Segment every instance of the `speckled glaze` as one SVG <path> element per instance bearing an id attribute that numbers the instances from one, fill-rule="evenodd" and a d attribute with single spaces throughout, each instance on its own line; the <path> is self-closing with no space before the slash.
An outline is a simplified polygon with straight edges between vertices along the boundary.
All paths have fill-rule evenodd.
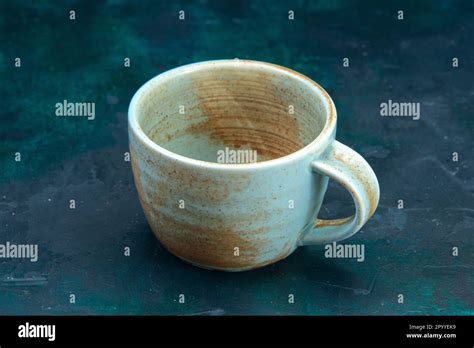
<path id="1" fill-rule="evenodd" d="M 168 71 L 154 78 L 141 87 L 132 99 L 129 110 L 129 137 L 133 173 L 140 201 L 151 228 L 160 241 L 171 253 L 199 267 L 229 271 L 242 271 L 264 266 L 285 258 L 299 246 L 328 243 L 345 239 L 357 232 L 375 212 L 379 198 L 379 187 L 375 174 L 365 160 L 353 150 L 335 140 L 336 126 L 336 110 L 330 97 L 318 84 L 303 75 L 283 67 L 261 62 L 236 60 L 219 60 L 188 65 Z M 348 189 L 354 200 L 356 211 L 352 217 L 328 221 L 317 218 L 330 177 Z M 224 146 L 240 149 L 255 149 L 259 158 L 258 163 L 238 164 L 217 164 L 211 155 Z"/>

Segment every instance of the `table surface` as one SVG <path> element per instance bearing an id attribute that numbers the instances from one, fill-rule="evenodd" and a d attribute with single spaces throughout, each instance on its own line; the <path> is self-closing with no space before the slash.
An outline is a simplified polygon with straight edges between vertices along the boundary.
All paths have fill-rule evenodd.
<path id="1" fill-rule="evenodd" d="M 0 259 L 0 314 L 246 314 L 377 315 L 474 314 L 474 225 L 473 114 L 474 10 L 472 2 L 421 1 L 412 3 L 365 1 L 262 1 L 126 2 L 110 0 L 98 3 L 69 1 L 33 3 L 28 1 L 0 2 L 0 92 L 2 99 L 0 114 L 0 243 L 38 243 L 39 260 Z M 165 251 L 149 229 L 138 200 L 129 163 L 123 160 L 128 149 L 126 110 L 133 94 L 146 80 L 166 70 L 192 62 L 237 57 L 271 62 L 297 70 L 320 83 L 331 94 L 338 110 L 338 139 L 361 153 L 376 171 L 381 187 L 380 205 L 373 218 L 357 235 L 345 242 L 365 245 L 365 261 L 324 258 L 324 247 L 303 247 L 279 263 L 252 272 L 230 273 L 208 271 L 189 266 Z M 331 219 L 353 213 L 350 196 L 339 186 L 331 182 L 320 215 Z M 55 104 L 64 100 L 96 102 L 96 119 L 55 117 Z M 380 103 L 390 101 L 421 103 L 421 118 L 380 117 Z M 178 20 L 178 11 L 185 10 L 185 21 Z M 178 294 L 185 294 L 185 304 L 178 303 Z M 294 10 L 295 20 L 288 20 L 288 10 Z M 124 57 L 130 57 L 131 67 L 124 67 Z M 76 20 L 69 20 L 70 10 L 75 10 Z M 71 198 L 77 203 L 75 209 L 68 208 Z M 343 57 L 349 58 L 349 67 L 342 66 Z M 21 67 L 15 67 L 15 57 L 21 58 Z M 296 302 L 289 304 L 288 294 L 293 294 Z M 15 161 L 15 152 L 21 153 L 21 162 Z M 124 256 L 124 247 L 130 247 L 130 256 Z M 397 18 L 399 9 L 403 11 L 403 21 Z M 398 200 L 403 200 L 404 209 L 398 209 Z M 458 58 L 458 67 L 453 67 L 453 57 Z"/>

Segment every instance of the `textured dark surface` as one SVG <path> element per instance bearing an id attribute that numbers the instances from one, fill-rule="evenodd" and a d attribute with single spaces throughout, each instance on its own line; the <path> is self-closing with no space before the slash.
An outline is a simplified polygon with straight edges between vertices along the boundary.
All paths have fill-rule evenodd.
<path id="1" fill-rule="evenodd" d="M 52 2 L 0 1 L 0 243 L 38 243 L 39 261 L 0 259 L 0 314 L 416 314 L 474 314 L 474 225 L 473 112 L 474 10 L 472 2 L 417 1 L 413 3 L 324 1 L 256 1 L 136 2 L 106 1 Z M 123 160 L 128 147 L 126 115 L 128 104 L 134 92 L 149 78 L 176 66 L 197 61 L 235 57 L 266 61 L 286 66 L 311 77 L 328 90 L 338 109 L 338 139 L 361 153 L 375 169 L 381 185 L 380 206 L 372 220 L 355 237 L 345 242 L 365 245 L 365 262 L 348 259 L 325 259 L 323 246 L 302 248 L 280 263 L 252 272 L 233 274 L 205 271 L 183 263 L 162 248 L 147 225 L 135 191 L 129 162 Z M 351 197 L 340 187 L 331 183 L 321 213 L 326 219 L 352 214 Z M 62 100 L 96 102 L 96 119 L 56 117 L 54 105 Z M 421 103 L 421 119 L 381 117 L 379 104 L 388 100 Z M 14 57 L 22 57 L 22 68 L 14 68 Z M 186 20 L 178 21 L 178 10 L 186 11 Z M 132 67 L 124 68 L 123 58 L 130 57 Z M 350 67 L 342 67 L 342 58 L 350 57 Z M 76 10 L 76 21 L 69 21 L 70 9 Z M 295 10 L 295 20 L 288 21 L 288 10 Z M 459 68 L 452 67 L 452 57 L 459 57 Z M 69 199 L 76 199 L 76 210 L 69 209 Z M 397 20 L 397 10 L 404 10 L 404 20 Z M 69 294 L 76 294 L 76 304 L 69 304 Z M 123 256 L 125 246 L 132 248 L 130 257 Z M 186 295 L 186 304 L 177 303 L 181 293 Z M 397 200 L 404 199 L 404 209 L 397 209 Z M 22 162 L 15 162 L 15 152 L 21 152 Z M 295 304 L 288 304 L 289 293 L 295 296 Z M 452 161 L 453 152 L 459 153 L 459 162 Z M 453 247 L 459 247 L 459 256 L 452 256 Z M 398 303 L 398 294 L 404 295 L 404 304 Z"/>

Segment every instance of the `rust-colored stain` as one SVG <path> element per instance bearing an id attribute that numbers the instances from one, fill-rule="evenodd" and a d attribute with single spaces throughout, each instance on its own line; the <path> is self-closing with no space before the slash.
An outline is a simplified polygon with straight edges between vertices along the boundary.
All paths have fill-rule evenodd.
<path id="1" fill-rule="evenodd" d="M 240 148 L 244 147 L 257 151 L 259 162 L 285 156 L 297 151 L 305 145 L 300 139 L 300 131 L 296 111 L 294 115 L 288 113 L 288 106 L 279 96 L 277 87 L 272 84 L 271 76 L 266 73 L 258 72 L 251 74 L 232 71 L 228 79 L 219 78 L 228 73 L 217 70 L 204 76 L 197 76 L 192 79 L 197 95 L 197 104 L 204 117 L 202 121 L 188 126 L 186 131 L 192 134 L 208 134 L 214 141 L 225 146 Z"/>
<path id="2" fill-rule="evenodd" d="M 138 167 L 137 158 L 137 153 L 130 146 L 130 155 L 131 159 L 132 171 L 135 183 L 136 188 L 139 196 L 140 203 L 144 211 L 145 215 L 149 214 L 148 213 L 147 204 L 145 198 L 142 182 L 141 175 L 141 171 L 139 165 Z"/>
<path id="3" fill-rule="evenodd" d="M 273 66 L 297 76 L 315 86 L 321 92 L 329 107 L 328 121 L 330 122 L 334 122 L 336 117 L 334 105 L 328 93 L 317 83 L 311 79 L 304 75 L 298 72 L 286 67 L 270 63 L 265 63 L 265 64 Z"/>
<path id="4" fill-rule="evenodd" d="M 211 267 L 228 268 L 236 268 L 243 267 L 254 264 L 257 256 L 260 243 L 254 239 L 246 239 L 237 231 L 221 229 L 215 229 L 193 225 L 169 216 L 157 210 L 153 210 L 152 214 L 151 225 L 153 231 L 160 241 L 169 251 L 178 256 L 196 263 L 206 265 Z M 234 255 L 234 248 L 239 247 L 239 256 Z"/>
<path id="5" fill-rule="evenodd" d="M 365 192 L 367 192 L 369 203 L 370 208 L 369 209 L 369 214 L 367 218 L 370 218 L 374 213 L 377 207 L 377 194 L 372 183 L 369 182 L 366 175 L 364 175 L 364 168 L 357 167 L 351 166 L 351 172 L 361 184 L 363 187 Z M 334 147 L 332 153 L 334 158 L 342 163 L 347 163 L 351 159 L 344 156 L 343 153 L 338 152 Z"/>
<path id="6" fill-rule="evenodd" d="M 330 226 L 339 226 L 343 225 L 348 222 L 352 219 L 352 215 L 351 217 L 349 217 L 338 219 L 328 220 L 318 219 L 315 225 L 315 228 L 318 228 Z"/>
<path id="7" fill-rule="evenodd" d="M 294 71 L 274 64 L 263 63 L 288 72 L 309 82 L 320 91 L 329 106 L 329 114 L 319 115 L 316 105 L 321 105 L 317 98 L 305 93 L 301 84 L 275 72 L 262 71 L 257 69 L 248 70 L 244 69 L 217 68 L 203 73 L 197 72 L 189 76 L 190 85 L 185 87 L 184 91 L 193 91 L 193 96 L 181 102 L 185 107 L 185 114 L 179 114 L 177 108 L 168 109 L 159 116 L 160 122 L 147 131 L 148 136 L 157 143 L 167 148 L 166 143 L 186 135 L 206 137 L 217 146 L 230 148 L 256 150 L 259 162 L 275 159 L 294 153 L 307 145 L 318 136 L 327 118 L 335 122 L 335 110 L 329 95 L 317 83 Z M 175 93 L 164 91 L 155 93 L 166 95 L 166 101 L 178 98 Z M 294 114 L 289 113 L 289 105 L 294 105 Z M 291 81 L 289 85 L 285 85 L 285 81 Z M 246 60 L 241 63 L 247 64 Z"/>
<path id="8" fill-rule="evenodd" d="M 231 201 L 230 193 L 243 191 L 250 185 L 251 179 L 247 173 L 235 173 L 222 176 L 187 167 L 181 163 L 152 153 L 141 144 L 135 148 L 131 148 L 131 159 L 134 178 L 141 203 L 150 226 L 162 244 L 172 253 L 184 259 L 203 266 L 224 269 L 248 268 L 259 267 L 258 257 L 268 244 L 268 227 L 254 227 L 264 226 L 269 217 L 267 210 L 258 211 L 253 214 L 230 214 L 220 210 Z M 186 208 L 179 209 L 179 199 L 184 199 Z M 234 247 L 239 247 L 239 256 L 234 256 Z"/>
<path id="9" fill-rule="evenodd" d="M 258 240 L 254 236 L 267 231 L 264 228 L 243 233 L 241 231 L 229 229 L 218 229 L 206 227 L 200 227 L 183 222 L 158 211 L 153 211 L 151 215 L 150 224 L 154 233 L 166 249 L 175 255 L 185 260 L 190 261 L 196 264 L 217 269 L 227 269 L 258 268 L 276 262 L 286 257 L 293 249 L 293 245 L 288 244 L 284 247 L 282 252 L 270 260 L 259 262 L 258 257 L 266 244 L 266 240 Z M 235 247 L 239 247 L 239 256 L 234 255 Z"/>
<path id="10" fill-rule="evenodd" d="M 218 210 L 222 201 L 229 196 L 229 184 L 217 183 L 209 178 L 200 177 L 199 173 L 191 172 L 169 162 L 165 165 L 157 165 L 153 160 L 146 165 L 154 164 L 155 173 L 159 176 L 151 184 L 144 188 L 136 174 L 137 189 L 149 224 L 160 242 L 172 253 L 181 258 L 203 266 L 221 269 L 252 268 L 260 267 L 265 265 L 258 261 L 258 257 L 268 244 L 268 227 L 255 228 L 254 226 L 264 226 L 269 217 L 268 212 L 260 211 L 243 216 L 239 214 L 231 215 L 222 213 Z M 243 190 L 249 183 L 249 178 L 243 175 L 235 185 L 236 190 Z M 291 244 L 283 252 L 264 264 L 269 264 L 285 257 L 290 253 Z M 210 207 L 215 206 L 217 210 L 210 214 L 205 214 L 198 202 L 205 202 L 205 206 Z M 186 209 L 178 209 L 178 199 L 185 199 Z M 239 247 L 239 256 L 234 255 L 234 247 Z M 176 179 L 181 182 L 171 182 L 171 178 Z M 214 185 L 224 185 L 211 190 Z M 163 175 L 170 175 L 167 180 Z M 138 168 L 135 162 L 132 167 Z M 188 181 L 186 185 L 181 183 Z"/>

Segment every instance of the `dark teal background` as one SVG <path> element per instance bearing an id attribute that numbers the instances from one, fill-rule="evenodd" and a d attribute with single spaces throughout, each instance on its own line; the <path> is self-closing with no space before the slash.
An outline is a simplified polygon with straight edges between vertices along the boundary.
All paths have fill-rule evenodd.
<path id="1" fill-rule="evenodd" d="M 327 314 L 468 315 L 474 314 L 474 222 L 473 117 L 474 7 L 472 1 L 203 1 L 0 1 L 0 243 L 39 243 L 39 261 L 0 259 L 0 314 Z M 380 206 L 371 221 L 347 243 L 365 244 L 365 262 L 325 259 L 323 247 L 305 247 L 281 262 L 256 271 L 234 274 L 206 271 L 187 265 L 165 251 L 148 228 L 134 187 L 129 163 L 123 160 L 128 149 L 126 110 L 133 94 L 148 79 L 171 68 L 198 61 L 236 57 L 266 61 L 290 67 L 317 81 L 330 93 L 338 110 L 338 139 L 361 153 L 377 172 L 381 188 Z M 351 198 L 342 188 L 331 183 L 321 212 L 322 217 L 333 218 L 352 214 Z M 380 104 L 388 100 L 421 103 L 421 119 L 380 117 Z M 66 99 L 73 102 L 96 102 L 96 119 L 56 117 L 54 105 Z M 351 60 L 348 69 L 341 66 L 344 56 Z M 177 303 L 181 292 L 186 295 L 186 304 Z M 69 10 L 76 10 L 76 20 L 69 21 Z M 185 21 L 178 21 L 178 11 L 185 10 Z M 69 209 L 69 199 L 76 199 L 76 210 Z M 123 256 L 125 246 L 131 247 L 131 257 Z M 295 11 L 295 20 L 288 21 L 288 10 Z M 404 20 L 397 20 L 397 10 L 404 10 Z M 21 57 L 22 67 L 14 67 L 15 57 Z M 131 58 L 131 68 L 123 65 L 125 56 Z M 459 58 L 459 68 L 452 67 L 453 56 Z M 459 153 L 459 162 L 452 162 L 452 152 Z M 397 209 L 397 200 L 404 199 L 404 209 Z M 76 295 L 76 304 L 69 304 L 69 294 Z M 459 247 L 459 256 L 452 256 L 452 247 Z M 288 304 L 289 293 L 295 296 L 295 304 Z M 21 152 L 21 162 L 15 162 L 15 152 Z M 398 294 L 404 295 L 404 304 L 398 304 Z"/>

